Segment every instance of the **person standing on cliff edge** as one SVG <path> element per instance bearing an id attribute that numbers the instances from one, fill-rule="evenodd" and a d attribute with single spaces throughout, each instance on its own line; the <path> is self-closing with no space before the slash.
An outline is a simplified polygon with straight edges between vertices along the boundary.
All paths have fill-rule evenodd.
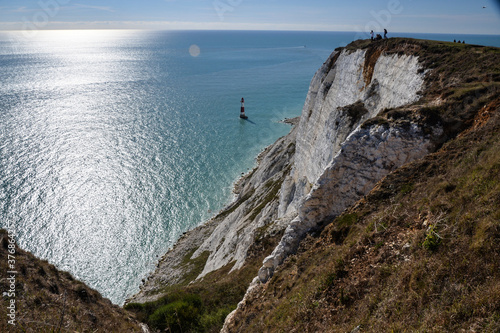
<path id="1" fill-rule="evenodd" d="M 371 37 L 372 42 L 374 39 L 374 33 L 372 29 L 370 33 Z"/>
<path id="2" fill-rule="evenodd" d="M 384 39 L 387 39 L 387 34 L 388 32 L 385 28 L 384 30 Z"/>

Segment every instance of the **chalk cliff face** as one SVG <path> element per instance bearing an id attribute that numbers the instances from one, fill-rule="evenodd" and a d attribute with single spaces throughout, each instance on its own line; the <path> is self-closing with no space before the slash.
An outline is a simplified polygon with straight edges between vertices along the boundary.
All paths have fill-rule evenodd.
<path id="1" fill-rule="evenodd" d="M 279 217 L 294 216 L 293 220 L 287 228 L 280 244 L 265 261 L 258 277 L 264 283 L 287 255 L 294 252 L 305 233 L 326 219 L 336 216 L 370 191 L 377 182 L 389 172 L 402 165 L 424 156 L 435 148 L 436 139 L 443 133 L 438 125 L 427 135 L 417 121 L 404 124 L 376 124 L 362 128 L 361 124 L 385 109 L 402 107 L 417 101 L 424 82 L 424 74 L 416 56 L 402 55 L 384 55 L 377 49 L 351 51 L 345 50 L 333 53 L 314 76 L 303 110 L 296 136 L 296 152 L 293 170 L 285 181 L 280 194 Z"/>
<path id="2" fill-rule="evenodd" d="M 327 217 L 337 215 L 367 192 L 387 173 L 403 164 L 423 156 L 432 149 L 431 139 L 423 134 L 423 130 L 416 124 L 403 128 L 386 124 L 382 126 L 377 125 L 361 130 L 360 124 L 387 108 L 395 108 L 417 101 L 424 81 L 417 57 L 405 55 L 382 55 L 380 51 L 357 50 L 353 52 L 345 49 L 333 53 L 315 75 L 312 81 L 298 126 L 288 137 L 281 139 L 267 151 L 252 178 L 251 184 L 264 184 L 272 172 L 267 171 L 274 163 L 279 147 L 296 142 L 294 160 L 280 163 L 293 166 L 279 191 L 279 206 L 273 201 L 250 227 L 241 221 L 253 222 L 244 218 L 242 207 L 231 214 L 195 253 L 194 257 L 208 250 L 211 254 L 202 275 L 236 260 L 235 268 L 239 268 L 244 262 L 246 252 L 251 244 L 252 238 L 247 236 L 254 230 L 280 218 L 286 223 L 291 220 L 283 240 L 272 257 L 265 261 L 266 272 L 272 260 L 274 267 L 281 262 L 288 252 L 292 252 L 305 232 Z M 267 279 L 264 269 L 261 273 L 263 281 Z M 435 135 L 440 134 L 437 128 Z"/>
<path id="3" fill-rule="evenodd" d="M 208 251 L 210 254 L 204 268 L 199 277 L 203 276 L 230 263 L 234 262 L 232 270 L 241 268 L 245 262 L 248 250 L 254 241 L 256 230 L 268 226 L 272 229 L 284 227 L 275 224 L 278 219 L 278 194 L 282 184 L 282 180 L 288 174 L 292 164 L 295 150 L 295 145 L 293 141 L 297 131 L 293 130 L 290 134 L 280 139 L 264 151 L 259 158 L 259 167 L 253 171 L 250 176 L 242 179 L 237 185 L 237 189 L 240 193 L 239 198 L 246 198 L 219 223 L 211 234 L 192 256 L 195 258 Z"/>
<path id="4" fill-rule="evenodd" d="M 403 108 L 417 101 L 424 84 L 424 71 L 417 56 L 397 53 L 386 54 L 379 48 L 352 49 L 344 48 L 334 51 L 313 77 L 300 119 L 291 132 L 263 151 L 258 159 L 258 166 L 235 185 L 237 199 L 216 217 L 193 232 L 187 233 L 175 248 L 163 257 L 156 271 L 141 288 L 141 292 L 130 300 L 134 302 L 151 301 L 160 296 L 154 291 L 164 285 L 180 283 L 186 267 L 180 264 L 181 258 L 190 253 L 189 260 L 205 261 L 202 269 L 197 272 L 198 279 L 227 265 L 232 265 L 232 271 L 241 268 L 247 260 L 248 253 L 258 234 L 276 235 L 282 233 L 283 237 L 271 255 L 265 259 L 259 274 L 260 281 L 265 282 L 272 276 L 274 270 L 289 254 L 294 252 L 304 235 L 326 219 L 338 215 L 347 207 L 369 192 L 380 179 L 396 168 L 423 156 L 434 149 L 438 138 L 442 133 L 439 124 L 425 125 L 419 115 L 379 122 L 376 117 L 384 109 Z"/>
<path id="5" fill-rule="evenodd" d="M 254 186 L 245 185 L 244 193 L 255 190 L 256 195 L 262 192 L 260 188 L 274 175 L 279 179 L 286 177 L 279 189 L 279 203 L 274 199 L 266 205 L 259 215 L 250 218 L 244 213 L 252 211 L 244 203 L 218 225 L 213 233 L 195 253 L 194 258 L 209 250 L 210 254 L 201 276 L 235 261 L 234 269 L 239 268 L 245 263 L 245 255 L 252 243 L 255 229 L 277 222 L 277 228 L 287 227 L 282 241 L 270 257 L 266 259 L 259 275 L 262 281 L 266 281 L 274 269 L 288 254 L 293 252 L 304 234 L 326 218 L 337 215 L 367 192 L 387 173 L 403 164 L 423 156 L 433 149 L 432 135 L 440 135 L 439 127 L 430 135 L 424 135 L 424 131 L 417 123 L 401 125 L 386 124 L 360 128 L 362 123 L 378 114 L 383 109 L 400 107 L 417 101 L 424 81 L 417 57 L 405 55 L 384 55 L 378 51 L 357 50 L 353 52 L 345 49 L 333 53 L 315 75 L 312 81 L 298 126 L 286 137 L 281 139 L 263 154 L 259 166 L 248 182 Z M 289 145 L 295 146 L 294 159 L 283 160 L 282 151 Z M 292 170 L 282 173 L 285 165 Z M 281 167 L 276 169 L 278 159 Z M 288 151 L 290 158 L 294 151 Z"/>
<path id="6" fill-rule="evenodd" d="M 416 56 L 382 55 L 380 51 L 357 50 L 353 52 L 345 50 L 333 53 L 314 76 L 303 110 L 296 137 L 297 147 L 293 173 L 285 182 L 288 191 L 282 191 L 280 198 L 280 216 L 296 212 L 300 201 L 309 191 L 340 149 L 342 144 L 351 132 L 367 119 L 374 117 L 377 113 L 386 108 L 394 108 L 417 101 L 423 82 L 423 73 L 419 72 L 420 66 Z M 361 104 L 357 109 L 345 107 L 357 103 Z"/>

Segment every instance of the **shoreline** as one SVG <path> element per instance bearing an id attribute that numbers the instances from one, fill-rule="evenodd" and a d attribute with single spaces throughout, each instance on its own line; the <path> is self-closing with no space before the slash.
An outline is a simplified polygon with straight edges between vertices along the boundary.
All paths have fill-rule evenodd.
<path id="1" fill-rule="evenodd" d="M 249 171 L 241 175 L 232 184 L 233 199 L 209 218 L 198 225 L 182 233 L 169 249 L 157 260 L 155 268 L 143 279 L 138 291 L 126 298 L 122 306 L 132 303 L 141 302 L 146 302 L 154 300 L 158 293 L 151 293 L 152 288 L 149 285 L 152 280 L 160 280 L 167 285 L 176 285 L 181 283 L 187 271 L 193 269 L 191 261 L 197 261 L 198 257 L 192 258 L 196 253 L 197 249 L 207 240 L 221 222 L 233 211 L 238 208 L 242 203 L 249 199 L 248 194 L 248 184 L 263 162 L 264 157 L 272 154 L 271 150 L 285 138 L 288 137 L 297 126 L 301 116 L 291 118 L 286 118 L 280 121 L 291 126 L 290 131 L 285 135 L 276 139 L 273 143 L 263 148 L 261 152 L 255 157 L 256 165 Z M 199 274 L 191 280 L 196 282 Z M 196 270 L 201 267 L 195 267 Z"/>

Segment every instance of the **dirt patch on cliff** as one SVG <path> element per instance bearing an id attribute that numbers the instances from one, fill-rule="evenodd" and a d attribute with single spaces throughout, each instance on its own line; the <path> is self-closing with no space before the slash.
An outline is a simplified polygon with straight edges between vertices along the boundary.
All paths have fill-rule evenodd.
<path id="1" fill-rule="evenodd" d="M 366 52 L 365 56 L 365 60 L 363 70 L 363 74 L 366 88 L 371 82 L 373 77 L 373 75 L 375 66 L 379 58 L 382 54 L 382 50 L 378 48 L 369 48 Z"/>
<path id="2" fill-rule="evenodd" d="M 480 110 L 473 120 L 473 124 L 472 126 L 467 132 L 469 131 L 476 130 L 480 127 L 484 126 L 494 114 L 498 110 L 500 109 L 500 98 L 497 98 L 497 99 L 486 105 L 482 108 Z"/>

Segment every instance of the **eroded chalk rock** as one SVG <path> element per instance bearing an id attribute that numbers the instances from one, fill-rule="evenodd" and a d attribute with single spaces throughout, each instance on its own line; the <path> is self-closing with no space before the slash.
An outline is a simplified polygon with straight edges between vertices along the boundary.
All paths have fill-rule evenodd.
<path id="1" fill-rule="evenodd" d="M 260 281 L 265 283 L 271 277 L 276 267 L 281 264 L 288 255 L 296 251 L 302 238 L 313 228 L 323 221 L 334 218 L 369 192 L 377 182 L 390 172 L 406 163 L 411 162 L 424 156 L 435 149 L 435 139 L 442 134 L 442 129 L 437 126 L 430 131 L 415 123 L 408 124 L 393 124 L 373 125 L 366 128 L 358 127 L 346 140 L 342 145 L 340 150 L 323 172 L 309 193 L 302 201 L 298 210 L 298 215 L 287 228 L 278 246 L 274 249 L 273 253 L 264 260 L 263 265 L 258 274 Z"/>

